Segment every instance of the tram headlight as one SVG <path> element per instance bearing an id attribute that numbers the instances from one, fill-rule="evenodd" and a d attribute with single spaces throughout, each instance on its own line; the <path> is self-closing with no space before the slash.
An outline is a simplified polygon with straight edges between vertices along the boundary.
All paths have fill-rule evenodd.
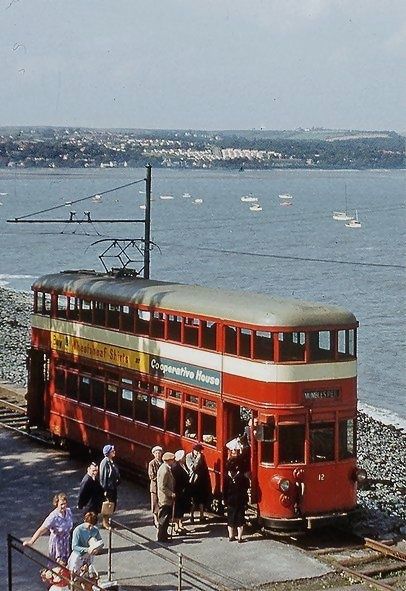
<path id="1" fill-rule="evenodd" d="M 277 489 L 281 492 L 285 494 L 289 492 L 291 488 L 291 483 L 289 479 L 281 477 L 281 476 L 276 475 L 272 477 L 272 482 Z"/>
<path id="2" fill-rule="evenodd" d="M 364 484 L 367 479 L 367 474 L 366 470 L 362 469 L 356 469 L 355 472 L 355 481 L 359 484 Z"/>

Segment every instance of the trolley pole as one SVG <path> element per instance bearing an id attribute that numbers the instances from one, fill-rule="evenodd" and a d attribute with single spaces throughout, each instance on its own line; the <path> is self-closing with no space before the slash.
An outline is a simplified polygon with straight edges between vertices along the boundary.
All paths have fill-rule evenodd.
<path id="1" fill-rule="evenodd" d="M 144 238 L 144 279 L 150 279 L 150 241 L 151 219 L 151 211 L 150 213 L 151 205 L 151 165 L 148 164 L 146 167 L 146 200 Z"/>

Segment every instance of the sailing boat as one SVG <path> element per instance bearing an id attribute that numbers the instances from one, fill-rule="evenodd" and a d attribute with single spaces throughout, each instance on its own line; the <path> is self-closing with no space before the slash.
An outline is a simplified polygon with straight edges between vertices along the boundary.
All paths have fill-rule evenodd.
<path id="1" fill-rule="evenodd" d="M 345 203 L 346 207 L 344 212 L 340 211 L 334 211 L 333 214 L 333 219 L 339 221 L 348 221 L 353 219 L 353 216 L 350 216 L 347 211 L 348 210 L 347 201 L 347 185 L 345 185 Z"/>
<path id="2" fill-rule="evenodd" d="M 350 218 L 350 220 L 345 225 L 346 227 L 353 228 L 361 228 L 362 226 L 361 222 L 359 222 L 358 217 L 358 213 L 356 209 L 355 214 L 355 218 Z"/>

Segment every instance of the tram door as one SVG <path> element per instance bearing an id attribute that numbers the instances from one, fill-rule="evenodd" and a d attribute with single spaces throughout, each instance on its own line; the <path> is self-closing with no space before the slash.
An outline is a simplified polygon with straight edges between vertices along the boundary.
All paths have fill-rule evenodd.
<path id="1" fill-rule="evenodd" d="M 45 401 L 47 386 L 48 362 L 47 356 L 43 351 L 31 348 L 28 352 L 28 380 L 27 403 L 27 409 L 30 427 L 33 426 L 44 427 L 45 423 Z"/>
<path id="2" fill-rule="evenodd" d="M 229 403 L 225 403 L 224 408 L 224 442 L 226 444 L 239 436 L 244 447 L 243 452 L 247 461 L 246 466 L 250 476 L 251 486 L 251 502 L 256 503 L 257 475 L 257 444 L 256 439 L 253 435 L 252 425 L 254 424 L 258 413 L 247 407 L 236 405 Z"/>

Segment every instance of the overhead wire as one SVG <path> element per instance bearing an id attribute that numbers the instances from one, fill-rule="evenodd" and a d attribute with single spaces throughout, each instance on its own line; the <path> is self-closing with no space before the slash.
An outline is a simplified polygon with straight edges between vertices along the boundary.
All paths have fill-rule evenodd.
<path id="1" fill-rule="evenodd" d="M 138 179 L 140 180 L 133 181 L 117 187 L 100 192 L 96 193 L 92 193 L 91 195 L 85 197 L 70 201 L 68 205 L 73 205 L 80 202 L 88 200 L 98 195 L 102 196 L 115 191 L 137 184 L 145 181 L 145 179 Z M 66 203 L 61 204 L 35 212 L 21 216 L 15 218 L 15 220 L 21 220 L 30 217 L 58 209 L 66 206 Z"/>

